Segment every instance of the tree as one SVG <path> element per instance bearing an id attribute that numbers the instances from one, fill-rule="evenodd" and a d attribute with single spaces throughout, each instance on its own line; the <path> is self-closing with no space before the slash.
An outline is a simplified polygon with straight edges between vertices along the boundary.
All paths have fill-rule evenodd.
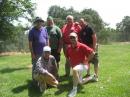
<path id="1" fill-rule="evenodd" d="M 0 35 L 1 33 L 0 37 L 0 41 L 5 41 L 9 40 L 10 41 L 14 40 L 16 35 L 17 35 L 17 26 L 14 25 L 15 22 L 20 20 L 19 19 L 19 18 L 23 18 L 29 21 L 29 23 L 32 19 L 33 16 L 34 18 L 34 3 L 31 2 L 31 0 L 2 0 L 2 2 L 0 4 Z"/>
<path id="2" fill-rule="evenodd" d="M 121 40 L 125 41 L 129 41 L 130 39 L 130 16 L 125 16 L 120 23 L 117 23 L 116 27 L 117 31 L 118 31 L 122 33 L 121 38 Z"/>
<path id="3" fill-rule="evenodd" d="M 61 23 L 60 26 L 61 27 L 65 22 L 66 16 L 69 15 L 73 15 L 74 16 L 74 20 L 77 21 L 79 21 L 80 18 L 83 18 L 89 22 L 92 27 L 97 31 L 95 32 L 99 32 L 104 26 L 104 23 L 99 15 L 95 10 L 89 9 L 84 9 L 83 11 L 79 12 L 76 11 L 72 8 L 74 7 L 72 7 L 68 9 L 67 9 L 64 7 L 62 8 L 58 6 L 54 5 L 53 7 L 52 5 L 49 9 L 48 14 L 49 15 L 55 18 L 56 21 L 60 20 L 61 22 L 62 20 L 62 25 Z M 58 24 L 56 25 L 60 25 L 59 24 Z M 57 22 L 58 23 L 60 22 Z"/>
<path id="4" fill-rule="evenodd" d="M 87 21 L 89 21 L 87 22 L 91 24 L 90 25 L 94 28 L 96 32 L 98 32 L 104 28 L 104 23 L 100 16 L 99 16 L 98 12 L 94 11 L 96 10 L 90 9 L 83 9 L 85 10 L 81 11 L 81 16 Z"/>

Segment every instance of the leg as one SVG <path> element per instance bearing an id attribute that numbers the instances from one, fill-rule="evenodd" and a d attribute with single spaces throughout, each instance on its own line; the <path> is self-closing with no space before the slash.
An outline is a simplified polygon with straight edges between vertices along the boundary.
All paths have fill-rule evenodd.
<path id="1" fill-rule="evenodd" d="M 34 73 L 34 78 L 38 83 L 39 89 L 40 87 L 40 92 L 44 92 L 45 91 L 47 87 L 46 83 L 44 79 L 45 79 L 43 75 L 42 74 Z"/>
<path id="2" fill-rule="evenodd" d="M 94 72 L 96 76 L 98 76 L 99 64 L 95 64 L 97 65 L 94 65 Z"/>
<path id="3" fill-rule="evenodd" d="M 84 69 L 86 71 L 88 67 L 87 66 L 87 65 L 80 64 L 76 66 L 72 69 L 73 71 L 73 88 L 69 94 L 69 95 L 67 96 L 72 97 L 76 96 L 77 92 L 77 88 L 78 84 L 82 84 L 82 73 Z"/>
<path id="4" fill-rule="evenodd" d="M 48 74 L 45 74 L 44 79 L 46 83 L 52 86 L 57 87 L 58 83 L 58 82 L 54 76 L 50 73 L 46 73 Z"/>
<path id="5" fill-rule="evenodd" d="M 70 74 L 70 66 L 69 62 L 66 57 L 66 50 L 67 44 L 64 44 L 63 46 L 63 50 L 65 58 L 66 58 L 65 67 L 65 76 L 69 76 Z"/>
<path id="6" fill-rule="evenodd" d="M 79 82 L 79 78 L 78 71 L 75 69 L 73 69 L 73 88 L 70 92 L 68 96 L 68 97 L 72 97 L 76 96 L 77 92 L 77 86 Z"/>
<path id="7" fill-rule="evenodd" d="M 86 77 L 89 77 L 90 75 L 90 62 L 88 65 L 89 68 L 88 68 Z"/>
<path id="8" fill-rule="evenodd" d="M 98 81 L 98 75 L 99 65 L 98 54 L 97 52 L 94 56 L 93 62 L 94 66 L 94 78 L 93 76 L 94 81 Z"/>
<path id="9" fill-rule="evenodd" d="M 65 69 L 66 74 L 64 75 L 69 76 L 70 74 L 70 67 L 69 60 L 68 61 L 66 58 Z"/>

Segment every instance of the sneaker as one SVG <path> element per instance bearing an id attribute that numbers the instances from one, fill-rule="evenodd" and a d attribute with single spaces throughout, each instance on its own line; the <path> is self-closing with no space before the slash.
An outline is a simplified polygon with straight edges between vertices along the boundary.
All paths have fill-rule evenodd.
<path id="1" fill-rule="evenodd" d="M 72 89 L 68 96 L 69 97 L 75 97 L 77 93 L 77 89 Z"/>
<path id="2" fill-rule="evenodd" d="M 98 82 L 98 76 L 94 75 L 92 77 L 92 81 Z"/>
<path id="3" fill-rule="evenodd" d="M 84 77 L 82 84 L 84 84 L 90 82 L 92 80 L 92 76 L 90 76 L 85 78 Z"/>

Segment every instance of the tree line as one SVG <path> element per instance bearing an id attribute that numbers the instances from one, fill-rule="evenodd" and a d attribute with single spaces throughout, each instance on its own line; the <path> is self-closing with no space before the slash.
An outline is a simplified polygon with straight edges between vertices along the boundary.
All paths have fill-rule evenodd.
<path id="1" fill-rule="evenodd" d="M 22 21 L 19 20 L 22 18 L 31 23 L 34 19 L 36 17 L 34 12 L 36 8 L 36 4 L 34 3 L 30 0 L 1 0 L 0 5 L 0 52 L 7 51 L 28 51 L 28 43 L 27 34 L 24 33 L 31 28 L 27 26 L 29 25 L 22 25 Z M 54 5 L 55 6 L 51 6 L 48 11 L 48 15 L 53 17 L 56 25 L 57 25 L 61 28 L 66 21 L 65 20 L 67 15 L 73 15 L 76 22 L 77 20 L 77 23 L 80 18 L 84 18 L 95 31 L 97 34 L 99 43 L 105 43 L 103 44 L 109 43 L 115 41 L 130 41 L 130 16 L 126 16 L 122 19 L 120 23 L 117 23 L 116 28 L 117 29 L 110 28 L 108 24 L 103 21 L 98 12 L 90 8 L 91 9 L 83 9 L 83 10 L 79 12 L 73 9 L 75 8 L 72 7 L 67 9 L 67 8 Z M 17 22 L 17 25 L 14 23 Z"/>

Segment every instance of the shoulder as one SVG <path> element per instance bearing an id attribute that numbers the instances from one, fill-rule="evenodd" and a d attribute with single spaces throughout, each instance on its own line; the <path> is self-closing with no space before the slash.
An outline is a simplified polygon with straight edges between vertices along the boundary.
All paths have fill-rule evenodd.
<path id="1" fill-rule="evenodd" d="M 50 55 L 49 58 L 53 60 L 55 59 L 53 55 Z"/>
<path id="2" fill-rule="evenodd" d="M 93 29 L 89 24 L 88 26 L 87 24 L 86 29 L 94 31 L 93 30 Z"/>
<path id="3" fill-rule="evenodd" d="M 44 32 L 48 33 L 47 32 L 47 28 L 45 27 L 41 27 L 41 31 Z"/>
<path id="4" fill-rule="evenodd" d="M 86 45 L 82 43 L 78 42 L 79 49 L 80 48 L 87 48 L 87 45 Z"/>
<path id="5" fill-rule="evenodd" d="M 33 33 L 35 30 L 34 26 L 33 29 L 32 27 L 29 31 L 29 33 Z"/>
<path id="6" fill-rule="evenodd" d="M 62 28 L 66 28 L 67 26 L 67 24 L 64 24 Z"/>
<path id="7" fill-rule="evenodd" d="M 42 58 L 43 57 L 40 57 L 37 62 L 41 62 Z"/>

